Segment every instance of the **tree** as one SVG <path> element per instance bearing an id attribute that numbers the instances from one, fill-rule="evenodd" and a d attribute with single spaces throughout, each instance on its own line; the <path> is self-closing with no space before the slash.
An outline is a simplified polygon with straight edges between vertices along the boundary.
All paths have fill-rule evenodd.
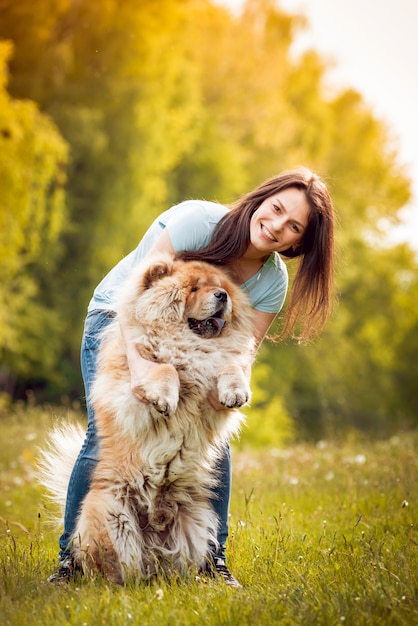
<path id="1" fill-rule="evenodd" d="M 42 294 L 43 287 L 53 274 L 61 249 L 60 238 L 64 230 L 65 208 L 64 194 L 65 170 L 68 148 L 49 116 L 40 113 L 34 102 L 11 99 L 7 91 L 7 62 L 12 52 L 12 44 L 1 41 L 0 46 L 0 179 L 2 183 L 0 189 L 0 261 L 2 270 L 0 278 L 2 298 L 0 304 L 0 351 L 2 366 L 2 374 L 6 387 L 10 387 L 18 376 L 51 375 L 50 367 L 60 341 L 61 321 L 58 312 L 50 309 Z M 50 335 L 51 341 L 45 342 L 46 334 Z"/>
<path id="2" fill-rule="evenodd" d="M 78 356 L 83 317 L 94 286 L 112 265 L 134 247 L 151 221 L 167 204 L 166 174 L 176 164 L 193 136 L 193 119 L 200 100 L 193 84 L 195 69 L 188 55 L 190 24 L 187 17 L 187 2 L 178 4 L 170 0 L 138 2 L 77 2 L 40 0 L 37 12 L 28 0 L 3 6 L 0 34 L 8 32 L 15 42 L 16 53 L 13 65 L 11 87 L 15 95 L 37 98 L 43 110 L 52 116 L 71 148 L 68 176 L 67 199 L 69 226 L 62 238 L 63 254 L 55 276 L 50 282 L 48 291 L 54 310 L 60 311 L 67 326 L 63 332 L 64 352 L 57 365 L 66 367 L 69 360 L 74 363 L 74 382 L 66 381 L 69 388 L 80 383 Z M 35 57 L 32 49 L 40 51 Z"/>

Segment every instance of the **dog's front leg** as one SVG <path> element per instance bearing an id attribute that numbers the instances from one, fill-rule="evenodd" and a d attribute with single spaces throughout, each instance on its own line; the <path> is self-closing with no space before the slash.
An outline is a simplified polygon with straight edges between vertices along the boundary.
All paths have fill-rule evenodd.
<path id="1" fill-rule="evenodd" d="M 171 364 L 159 364 L 158 366 L 151 368 L 142 385 L 144 390 L 146 399 L 154 406 L 157 411 L 167 417 L 176 410 L 179 399 L 180 383 L 177 371 Z"/>
<path id="2" fill-rule="evenodd" d="M 244 373 L 243 369 L 239 366 L 234 365 L 230 365 L 223 368 L 218 376 L 217 381 L 218 397 L 220 402 L 228 408 L 238 408 L 248 403 L 251 397 L 251 392 L 248 380 Z"/>

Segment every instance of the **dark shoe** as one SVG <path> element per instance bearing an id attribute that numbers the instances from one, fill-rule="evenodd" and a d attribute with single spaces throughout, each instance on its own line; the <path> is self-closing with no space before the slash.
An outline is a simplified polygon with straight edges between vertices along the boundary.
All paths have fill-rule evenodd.
<path id="1" fill-rule="evenodd" d="M 79 565 L 74 563 L 73 558 L 68 558 L 61 560 L 58 564 L 58 568 L 53 574 L 48 577 L 47 582 L 53 583 L 57 584 L 66 583 L 74 579 L 78 575 L 82 573 L 82 571 Z"/>
<path id="2" fill-rule="evenodd" d="M 208 566 L 208 570 L 213 577 L 218 576 L 223 579 L 228 586 L 232 588 L 241 588 L 242 586 L 238 581 L 231 573 L 226 564 L 224 559 L 220 557 L 214 557 L 210 564 Z"/>

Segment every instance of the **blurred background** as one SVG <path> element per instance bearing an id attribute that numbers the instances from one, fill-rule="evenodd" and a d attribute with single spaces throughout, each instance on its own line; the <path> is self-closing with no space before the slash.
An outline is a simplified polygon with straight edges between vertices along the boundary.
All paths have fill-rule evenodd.
<path id="1" fill-rule="evenodd" d="M 418 55 L 410 30 L 418 10 L 408 1 L 381 3 L 250 0 L 239 2 L 195 0 L 36 0 L 0 0 L 0 414 L 15 401 L 73 406 L 82 403 L 83 391 L 79 363 L 79 347 L 86 308 L 93 289 L 106 272 L 135 246 L 154 218 L 172 204 L 187 198 L 202 198 L 228 203 L 278 171 L 299 165 L 309 166 L 328 181 L 338 216 L 337 303 L 332 320 L 320 338 L 310 345 L 264 343 L 253 373 L 254 398 L 243 438 L 255 445 L 280 445 L 294 439 L 316 439 L 356 432 L 377 437 L 417 427 L 418 330 L 417 187 L 417 94 L 412 71 Z"/>

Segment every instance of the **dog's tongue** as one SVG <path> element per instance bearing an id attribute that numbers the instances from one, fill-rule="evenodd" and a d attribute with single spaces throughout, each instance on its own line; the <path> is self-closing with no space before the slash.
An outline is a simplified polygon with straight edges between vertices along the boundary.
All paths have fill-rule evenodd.
<path id="1" fill-rule="evenodd" d="M 215 329 L 220 331 L 223 327 L 225 323 L 225 320 L 221 318 L 217 317 L 211 317 L 206 320 L 206 324 L 209 324 L 215 327 Z"/>

